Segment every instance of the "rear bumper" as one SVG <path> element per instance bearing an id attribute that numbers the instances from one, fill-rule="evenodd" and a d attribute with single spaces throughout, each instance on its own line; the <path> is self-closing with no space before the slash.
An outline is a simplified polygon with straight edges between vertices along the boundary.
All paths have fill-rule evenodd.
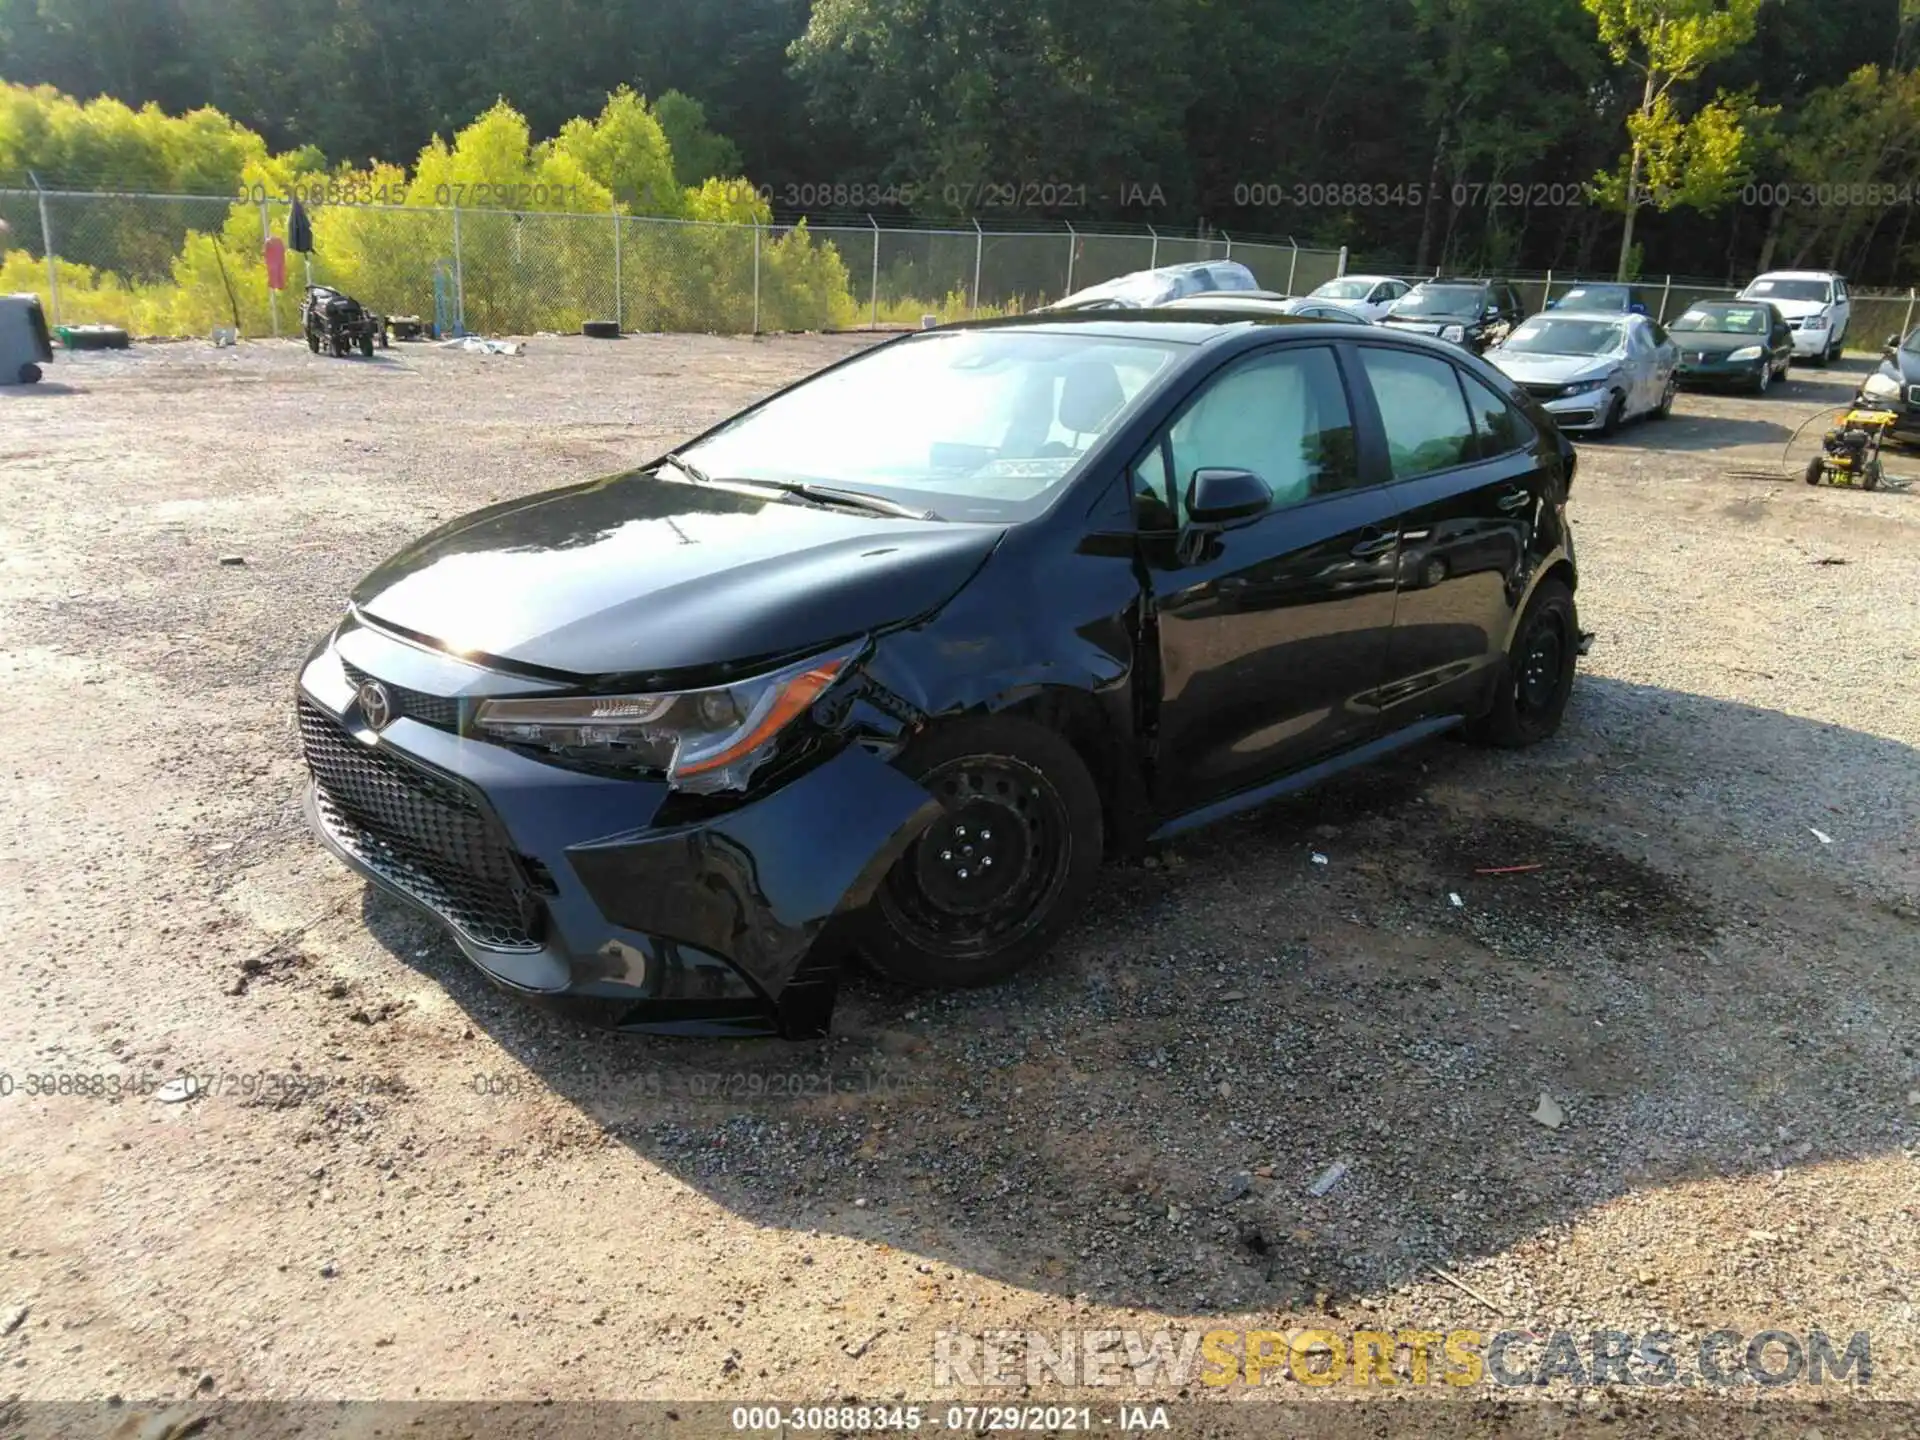
<path id="1" fill-rule="evenodd" d="M 568 771 L 403 715 L 376 733 L 367 725 L 339 659 L 328 645 L 311 658 L 299 681 L 300 721 L 311 773 L 306 814 L 318 838 L 365 879 L 441 922 L 465 957 L 503 987 L 622 1029 L 799 1038 L 826 1033 L 837 985 L 837 960 L 817 945 L 833 918 L 859 907 L 939 807 L 927 792 L 861 746 L 847 746 L 763 797 L 696 821 L 675 823 L 664 783 L 610 779 Z"/>

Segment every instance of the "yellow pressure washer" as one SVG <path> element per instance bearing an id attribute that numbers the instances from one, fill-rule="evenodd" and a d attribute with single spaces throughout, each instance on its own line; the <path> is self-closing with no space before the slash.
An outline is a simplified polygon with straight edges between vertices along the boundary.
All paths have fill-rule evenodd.
<path id="1" fill-rule="evenodd" d="M 1881 451 L 1888 432 L 1898 417 L 1891 411 L 1857 402 L 1838 416 L 1823 438 L 1821 451 L 1808 461 L 1804 477 L 1808 485 L 1827 484 L 1877 490 L 1883 478 Z"/>

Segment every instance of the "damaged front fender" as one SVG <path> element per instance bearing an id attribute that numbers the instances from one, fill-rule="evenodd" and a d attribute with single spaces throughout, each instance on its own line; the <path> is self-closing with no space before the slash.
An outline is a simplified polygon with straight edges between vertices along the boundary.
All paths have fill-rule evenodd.
<path id="1" fill-rule="evenodd" d="M 808 963 L 814 946 L 833 918 L 864 906 L 892 865 L 939 813 L 939 803 L 926 790 L 862 746 L 854 745 L 779 790 L 740 809 L 675 830 L 636 832 L 570 848 L 566 853 L 574 871 L 609 921 L 727 957 L 771 1003 L 789 1037 L 823 1033 L 833 1000 L 833 965 Z"/>

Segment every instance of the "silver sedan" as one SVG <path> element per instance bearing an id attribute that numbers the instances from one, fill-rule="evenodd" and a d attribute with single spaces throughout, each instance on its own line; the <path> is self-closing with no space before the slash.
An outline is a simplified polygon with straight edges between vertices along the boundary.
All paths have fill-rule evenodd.
<path id="1" fill-rule="evenodd" d="M 1564 430 L 1610 434 L 1635 417 L 1664 418 L 1671 410 L 1678 384 L 1679 351 L 1662 326 L 1646 316 L 1613 312 L 1576 312 L 1557 310 L 1534 316 L 1515 328 L 1501 345 L 1487 351 L 1485 357 L 1538 400 Z"/>

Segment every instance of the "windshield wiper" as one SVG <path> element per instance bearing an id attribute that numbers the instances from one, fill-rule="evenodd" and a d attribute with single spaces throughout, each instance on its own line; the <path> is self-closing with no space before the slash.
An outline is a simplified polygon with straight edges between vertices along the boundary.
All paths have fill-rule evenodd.
<path id="1" fill-rule="evenodd" d="M 700 484 L 713 484 L 711 477 L 698 467 L 675 452 L 667 452 L 656 464 L 656 468 L 660 465 L 671 465 L 689 478 Z"/>
<path id="2" fill-rule="evenodd" d="M 870 494 L 807 482 L 784 481 L 755 478 L 742 483 L 772 488 L 802 500 L 819 505 L 857 508 L 898 517 L 922 520 L 938 519 L 937 513 L 929 509 Z"/>

